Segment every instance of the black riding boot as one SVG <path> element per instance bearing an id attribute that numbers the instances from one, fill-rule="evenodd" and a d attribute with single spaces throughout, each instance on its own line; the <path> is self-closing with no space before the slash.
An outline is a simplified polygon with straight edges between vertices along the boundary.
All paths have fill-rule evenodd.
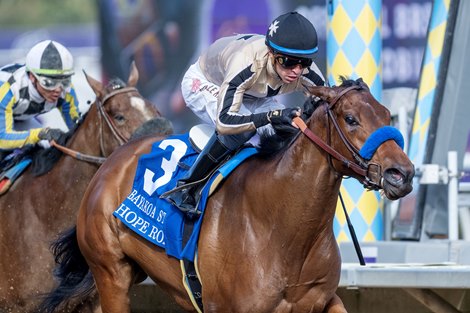
<path id="1" fill-rule="evenodd" d="M 201 152 L 192 166 L 186 175 L 177 182 L 177 187 L 188 184 L 195 183 L 185 188 L 183 188 L 170 194 L 165 198 L 184 212 L 195 212 L 196 205 L 200 197 L 199 188 L 202 182 L 197 183 L 207 176 L 231 151 L 220 142 L 215 133 Z"/>

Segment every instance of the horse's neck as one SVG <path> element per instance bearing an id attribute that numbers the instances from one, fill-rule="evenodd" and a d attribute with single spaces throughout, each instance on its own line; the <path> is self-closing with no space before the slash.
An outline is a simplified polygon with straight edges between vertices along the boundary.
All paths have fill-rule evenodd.
<path id="1" fill-rule="evenodd" d="M 82 122 L 67 143 L 66 147 L 71 150 L 83 155 L 87 155 L 95 157 L 103 157 L 100 141 L 100 137 L 102 136 L 100 128 L 102 126 L 95 106 L 91 106 L 89 111 Z M 69 176 L 73 176 L 80 177 L 80 180 L 88 182 L 97 170 L 99 165 L 100 164 L 85 161 L 69 156 L 63 156 L 59 161 L 52 169 L 52 171 L 63 172 L 63 169 L 66 168 Z M 75 180 L 69 180 L 70 182 Z"/>
<path id="2" fill-rule="evenodd" d="M 99 120 L 100 117 L 98 113 L 95 105 L 90 106 L 90 110 L 82 123 L 77 129 L 75 133 L 72 137 L 67 147 L 81 153 L 99 157 L 103 156 L 101 144 L 100 142 L 102 134 L 102 121 Z"/>
<path id="3" fill-rule="evenodd" d="M 292 195 L 299 195 L 297 201 L 302 203 L 308 210 L 313 215 L 321 214 L 334 215 L 334 210 L 329 209 L 336 204 L 336 197 L 338 193 L 341 179 L 330 165 L 327 156 L 327 154 L 305 136 L 302 133 L 299 138 L 294 142 L 292 146 L 287 152 L 283 154 L 278 164 L 279 169 L 284 168 L 290 168 L 284 174 L 284 181 L 289 182 L 282 187 L 287 191 L 292 192 Z M 299 211 L 304 209 L 298 207 Z"/>
<path id="4" fill-rule="evenodd" d="M 266 212 L 262 213 L 269 218 L 262 222 L 271 228 L 275 227 L 287 241 L 291 240 L 297 242 L 299 251 L 304 251 L 313 245 L 316 240 L 321 240 L 332 236 L 333 221 L 341 179 L 330 166 L 326 154 L 322 151 L 305 136 L 301 135 L 284 154 L 270 164 L 270 171 L 273 175 L 272 179 L 264 178 L 262 183 L 265 189 L 264 193 L 269 193 L 270 197 L 266 200 L 268 205 L 263 206 Z M 252 208 L 257 211 L 260 208 Z"/>

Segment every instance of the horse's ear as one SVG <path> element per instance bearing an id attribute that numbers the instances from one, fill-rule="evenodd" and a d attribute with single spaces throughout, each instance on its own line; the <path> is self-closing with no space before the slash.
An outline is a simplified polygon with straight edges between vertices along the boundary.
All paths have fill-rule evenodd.
<path id="1" fill-rule="evenodd" d="M 361 87 L 369 91 L 370 90 L 369 87 L 365 81 L 364 83 L 364 79 L 363 81 L 362 77 L 359 77 L 356 81 Z"/>
<path id="2" fill-rule="evenodd" d="M 130 66 L 130 73 L 127 84 L 128 86 L 135 87 L 139 78 L 139 75 L 138 70 L 135 64 L 135 60 L 134 62 L 133 60 Z"/>
<path id="3" fill-rule="evenodd" d="M 325 101 L 329 102 L 335 98 L 337 94 L 335 90 L 333 88 L 325 86 L 305 86 L 307 94 L 310 96 L 316 96 Z"/>
<path id="4" fill-rule="evenodd" d="M 88 83 L 94 92 L 97 97 L 101 99 L 103 97 L 104 93 L 103 88 L 103 84 L 90 76 L 86 74 L 85 70 L 83 70 L 83 72 Z"/>

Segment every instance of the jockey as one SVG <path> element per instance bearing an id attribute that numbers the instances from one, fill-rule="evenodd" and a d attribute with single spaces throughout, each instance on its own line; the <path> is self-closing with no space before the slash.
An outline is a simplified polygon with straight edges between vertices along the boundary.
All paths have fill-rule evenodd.
<path id="1" fill-rule="evenodd" d="M 35 118 L 39 114 L 48 112 L 55 108 L 59 108 L 67 126 L 71 129 L 79 117 L 78 101 L 71 83 L 71 77 L 74 73 L 73 68 L 73 58 L 70 52 L 60 43 L 51 40 L 47 40 L 38 43 L 27 53 L 25 65 L 15 64 L 5 66 L 0 69 L 0 154 L 18 148 L 35 144 L 42 140 L 57 140 L 63 132 L 59 129 L 42 127 L 41 123 Z"/>
<path id="2" fill-rule="evenodd" d="M 313 61 L 314 54 L 318 51 L 316 30 L 310 21 L 297 12 L 289 12 L 278 17 L 272 22 L 265 36 L 249 34 L 221 38 L 213 43 L 187 71 L 182 81 L 182 93 L 188 107 L 206 123 L 215 124 L 216 131 L 187 174 L 176 185 L 182 187 L 169 194 L 167 200 L 186 212 L 194 212 L 199 196 L 197 181 L 202 179 L 229 154 L 239 148 L 256 134 L 258 129 L 269 124 L 297 127 L 292 122 L 293 117 L 301 115 L 300 108 L 287 108 L 276 100 L 273 96 L 306 90 L 304 86 L 325 85 L 323 75 Z M 185 189 L 183 185 L 193 183 Z"/>

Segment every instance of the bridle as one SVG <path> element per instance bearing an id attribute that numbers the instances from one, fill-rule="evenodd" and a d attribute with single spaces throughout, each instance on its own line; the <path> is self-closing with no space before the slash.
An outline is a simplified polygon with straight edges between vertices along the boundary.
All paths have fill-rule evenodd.
<path id="1" fill-rule="evenodd" d="M 100 100 L 97 96 L 95 103 L 97 107 L 99 119 L 99 132 L 100 150 L 102 155 L 105 155 L 104 149 L 103 128 L 103 120 L 111 131 L 114 137 L 119 143 L 119 145 L 125 144 L 128 140 L 119 130 L 114 123 L 112 119 L 109 115 L 104 108 L 104 104 L 111 98 L 119 94 L 130 92 L 138 92 L 135 87 L 123 87 L 119 85 L 112 86 L 115 89 Z M 100 164 L 105 163 L 106 157 L 101 157 L 84 154 L 66 147 L 59 144 L 53 140 L 51 141 L 51 145 L 62 152 L 76 159 L 92 163 Z"/>
<path id="2" fill-rule="evenodd" d="M 339 92 L 335 98 L 325 106 L 325 112 L 327 116 L 327 125 L 328 133 L 326 142 L 311 131 L 300 117 L 293 118 L 294 122 L 308 138 L 326 152 L 328 153 L 330 166 L 338 173 L 333 166 L 331 158 L 333 158 L 341 162 L 346 167 L 350 169 L 360 177 L 360 180 L 364 187 L 371 190 L 377 190 L 382 189 L 382 183 L 383 177 L 381 167 L 380 165 L 369 161 L 360 156 L 359 150 L 348 140 L 341 128 L 340 128 L 335 115 L 332 110 L 336 103 L 347 93 L 353 90 L 360 90 L 364 88 L 362 85 L 354 85 L 346 88 Z M 331 134 L 330 120 L 340 137 L 342 141 L 351 154 L 354 160 L 347 158 L 337 151 L 331 146 Z"/>
<path id="3" fill-rule="evenodd" d="M 381 166 L 378 164 L 370 162 L 361 156 L 362 148 L 360 152 L 347 138 L 342 130 L 339 126 L 337 119 L 332 110 L 336 103 L 347 93 L 353 90 L 361 90 L 368 87 L 361 82 L 360 85 L 353 85 L 344 89 L 330 102 L 324 105 L 327 118 L 327 143 L 311 131 L 300 117 L 293 118 L 295 123 L 308 138 L 326 152 L 328 153 L 328 161 L 331 168 L 339 175 L 338 171 L 333 167 L 332 158 L 334 158 L 342 163 L 346 167 L 350 169 L 358 175 L 360 180 L 366 189 L 373 190 L 379 190 L 383 188 L 383 178 Z M 366 264 L 353 226 L 349 218 L 347 210 L 340 192 L 339 197 L 351 236 L 359 261 L 362 266 Z M 354 160 L 348 159 L 331 146 L 331 132 L 330 121 L 334 126 L 342 141 L 351 154 Z M 381 134 L 381 127 L 372 133 L 366 141 L 363 148 L 369 143 L 369 139 L 373 138 L 375 134 Z M 382 142 L 389 139 L 393 139 L 397 141 L 392 134 L 383 136 Z M 399 142 L 396 143 L 402 146 Z"/>

